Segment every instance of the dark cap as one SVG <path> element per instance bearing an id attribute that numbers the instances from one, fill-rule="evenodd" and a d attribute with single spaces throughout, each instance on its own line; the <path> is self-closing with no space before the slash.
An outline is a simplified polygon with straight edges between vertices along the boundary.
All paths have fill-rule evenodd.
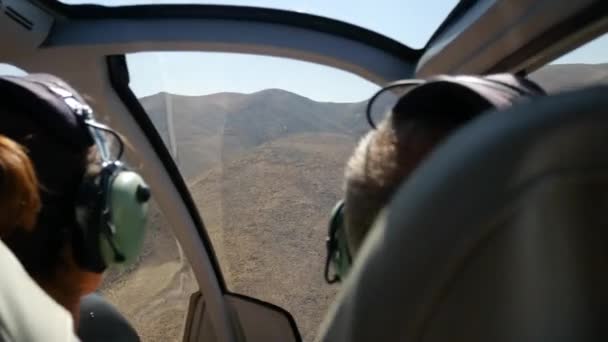
<path id="1" fill-rule="evenodd" d="M 461 124 L 487 110 L 506 108 L 517 102 L 531 97 L 545 94 L 542 88 L 527 79 L 509 74 L 497 74 L 486 76 L 450 76 L 444 75 L 431 78 L 426 82 L 416 87 L 403 96 L 393 108 L 393 118 L 397 120 L 404 118 L 411 118 L 431 120 L 435 119 L 446 124 Z"/>
<path id="2" fill-rule="evenodd" d="M 20 115 L 27 115 L 32 124 L 27 129 L 31 130 L 44 131 L 44 134 L 50 135 L 69 146 L 78 150 L 91 146 L 94 142 L 84 124 L 84 117 L 74 115 L 73 111 L 51 88 L 67 91 L 82 103 L 86 103 L 79 93 L 59 78 L 48 74 L 32 74 L 22 77 L 0 77 L 0 113 L 8 111 L 0 121 L 0 134 L 6 134 L 10 132 L 3 132 L 2 128 L 8 126 L 19 126 L 14 122 L 23 121 Z"/>

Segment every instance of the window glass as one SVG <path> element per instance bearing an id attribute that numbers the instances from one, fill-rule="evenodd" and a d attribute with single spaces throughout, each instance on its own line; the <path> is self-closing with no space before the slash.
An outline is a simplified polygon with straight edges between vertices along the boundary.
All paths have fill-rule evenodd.
<path id="1" fill-rule="evenodd" d="M 337 200 L 341 198 L 344 166 L 357 140 L 369 128 L 363 115 L 366 100 L 378 87 L 357 76 L 338 70 L 310 63 L 276 58 L 233 54 L 163 52 L 134 54 L 127 57 L 132 88 L 159 131 L 177 163 L 203 218 L 230 291 L 260 299 L 284 308 L 294 316 L 305 341 L 311 341 L 337 289 L 324 283 L 325 240 L 330 213 Z"/>
<path id="2" fill-rule="evenodd" d="M 68 4 L 97 4 L 107 6 L 118 6 L 152 4 L 213 4 L 247 6 L 253 6 L 301 12 L 322 16 L 354 24 L 377 32 L 414 48 L 422 48 L 441 23 L 458 2 L 458 0 L 438 0 L 428 1 L 418 0 L 414 1 L 388 0 L 364 1 L 336 0 L 259 0 L 255 1 L 249 0 L 61 0 Z"/>
<path id="3" fill-rule="evenodd" d="M 109 301 L 126 317 L 136 330 L 143 341 L 182 341 L 190 295 L 199 289 L 189 263 L 183 254 L 180 246 L 161 212 L 156 205 L 152 203 L 144 246 L 137 262 L 128 268 L 113 267 L 106 271 L 103 283 L 100 289 L 101 294 Z"/>
<path id="4" fill-rule="evenodd" d="M 586 44 L 559 58 L 530 75 L 531 78 L 536 81 L 549 92 L 556 92 L 593 85 L 608 84 L 608 33 Z"/>

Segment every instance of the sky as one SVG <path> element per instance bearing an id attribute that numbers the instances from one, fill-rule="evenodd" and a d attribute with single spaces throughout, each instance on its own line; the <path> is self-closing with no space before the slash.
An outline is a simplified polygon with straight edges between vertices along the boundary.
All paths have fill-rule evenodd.
<path id="1" fill-rule="evenodd" d="M 233 92 L 250 93 L 268 88 L 282 88 L 318 101 L 339 102 L 355 102 L 369 98 L 378 87 L 370 82 L 352 74 L 332 68 L 310 63 L 277 58 L 246 55 L 211 53 L 146 53 L 127 57 L 133 89 L 137 96 L 151 95 L 161 90 L 186 95 L 200 95 L 226 91 Z M 230 0 L 205 1 L 195 0 L 194 3 L 219 3 L 233 5 L 249 5 L 292 10 L 329 17 L 351 23 L 378 32 L 415 48 L 423 47 L 431 35 L 456 4 L 457 0 Z M 111 6 L 151 2 L 148 0 L 70 0 L 64 2 L 73 3 L 93 2 Z M 182 3 L 189 0 L 162 0 L 155 3 Z"/>
<path id="2" fill-rule="evenodd" d="M 272 57 L 219 53 L 197 52 L 147 52 L 127 56 L 131 77 L 131 86 L 137 96 L 147 96 L 163 91 L 185 95 L 202 95 L 220 92 L 233 92 L 250 93 L 268 88 L 282 88 L 319 101 L 342 102 L 352 102 L 365 100 L 379 87 L 355 75 L 333 68 L 311 63 Z M 217 0 L 223 4 L 246 5 L 294 10 L 329 17 L 348 22 L 373 30 L 415 48 L 422 47 L 435 30 L 456 4 L 456 0 L 257 0 Z M 595 41 L 553 62 L 555 63 L 595 63 L 608 62 L 608 35 L 603 36 Z M 89 2 L 112 6 L 148 3 L 154 0 L 66 0 L 65 3 L 85 3 Z M 161 0 L 154 3 L 182 3 L 189 0 Z M 208 1 L 194 0 L 195 3 L 214 3 Z"/>

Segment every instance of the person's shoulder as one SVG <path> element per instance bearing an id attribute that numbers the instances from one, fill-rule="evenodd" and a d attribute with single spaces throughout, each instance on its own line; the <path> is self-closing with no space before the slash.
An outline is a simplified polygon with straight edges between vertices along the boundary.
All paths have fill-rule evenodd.
<path id="1" fill-rule="evenodd" d="M 0 284 L 0 341 L 79 341 L 74 332 L 73 320 L 70 314 L 43 291 L 27 273 L 18 260 L 6 245 L 0 239 L 0 269 L 2 273 L 2 280 Z"/>

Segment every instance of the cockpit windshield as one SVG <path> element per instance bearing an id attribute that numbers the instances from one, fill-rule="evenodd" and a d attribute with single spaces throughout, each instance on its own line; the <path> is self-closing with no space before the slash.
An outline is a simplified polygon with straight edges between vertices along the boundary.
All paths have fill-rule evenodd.
<path id="1" fill-rule="evenodd" d="M 355 74 L 312 63 L 272 57 L 237 54 L 171 51 L 127 54 L 131 88 L 152 121 L 177 165 L 201 214 L 229 291 L 254 297 L 281 306 L 293 314 L 305 341 L 311 341 L 337 289 L 324 283 L 325 240 L 331 209 L 342 195 L 342 184 L 345 164 L 357 141 L 369 128 L 364 115 L 365 102 L 379 87 Z"/>

